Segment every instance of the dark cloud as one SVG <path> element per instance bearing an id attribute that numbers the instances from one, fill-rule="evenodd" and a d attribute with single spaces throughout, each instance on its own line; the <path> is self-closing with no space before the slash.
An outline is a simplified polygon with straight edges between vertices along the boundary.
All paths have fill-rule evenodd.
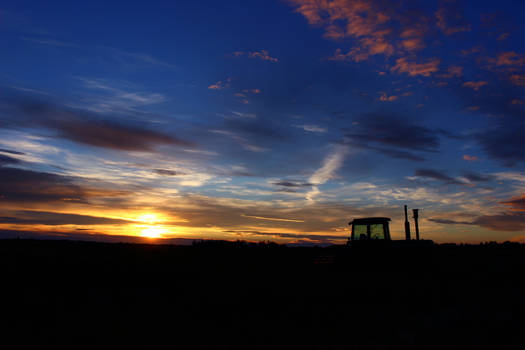
<path id="1" fill-rule="evenodd" d="M 22 162 L 18 159 L 14 158 L 4 155 L 0 154 L 0 166 L 6 165 L 9 164 L 18 164 Z"/>
<path id="2" fill-rule="evenodd" d="M 464 101 L 465 107 L 469 107 L 478 113 L 489 117 L 487 127 L 480 131 L 470 135 L 479 145 L 486 155 L 495 160 L 500 161 L 503 165 L 511 167 L 516 165 L 525 161 L 525 152 L 521 151 L 525 148 L 525 139 L 521 136 L 525 134 L 525 106 L 516 102 L 522 100 L 523 96 L 523 89 L 512 85 L 500 79 L 497 76 L 492 79 L 487 87 L 476 92 L 468 91 L 471 89 L 458 89 L 457 94 Z"/>
<path id="3" fill-rule="evenodd" d="M 234 230 L 228 230 L 222 232 L 229 233 L 233 233 L 239 235 L 245 235 L 249 236 L 253 235 L 260 236 L 270 236 L 282 238 L 303 239 L 320 243 L 330 243 L 334 240 L 340 241 L 349 239 L 347 235 L 326 235 L 304 234 L 283 233 L 277 232 L 266 232 L 256 231 Z"/>
<path id="4" fill-rule="evenodd" d="M 0 223 L 23 224 L 59 225 L 112 225 L 132 223 L 132 221 L 102 217 L 98 217 L 86 215 L 71 214 L 37 211 L 17 211 L 9 213 L 10 217 L 0 217 Z"/>
<path id="5" fill-rule="evenodd" d="M 502 123 L 490 130 L 485 131 L 476 135 L 477 140 L 488 156 L 492 158 L 500 161 L 506 166 L 512 167 L 525 161 L 525 152 L 522 151 L 525 149 L 525 138 L 522 136 L 525 135 L 525 120 L 514 120 L 507 123 Z M 508 120 L 510 118 L 506 117 L 504 118 Z"/>
<path id="6" fill-rule="evenodd" d="M 444 182 L 448 184 L 454 184 L 463 185 L 464 183 L 455 179 L 440 171 L 432 169 L 417 169 L 415 172 L 415 176 L 422 177 L 434 180 L 436 180 Z"/>
<path id="7" fill-rule="evenodd" d="M 498 231 L 506 231 L 510 232 L 521 231 L 525 230 L 525 215 L 515 214 L 502 214 L 498 215 L 487 215 L 481 216 L 475 219 L 472 224 L 487 228 L 491 230 Z"/>
<path id="8" fill-rule="evenodd" d="M 57 136 L 79 143 L 100 147 L 118 150 L 139 151 L 152 151 L 157 145 L 192 146 L 192 143 L 164 133 L 146 128 L 142 125 L 133 125 L 129 123 L 110 121 L 102 116 L 84 110 L 68 108 L 44 102 L 32 98 L 16 96 L 16 98 L 4 99 L 0 111 L 0 126 L 9 127 L 33 127 L 38 126 L 55 132 Z"/>
<path id="9" fill-rule="evenodd" d="M 430 218 L 426 220 L 440 224 L 450 224 L 455 225 L 453 224 L 469 225 L 473 225 L 473 223 L 471 222 L 464 222 L 448 219 L 438 219 Z"/>
<path id="10" fill-rule="evenodd" d="M 472 182 L 486 182 L 494 180 L 494 177 L 490 175 L 485 175 L 472 173 L 468 173 L 464 175 L 465 178 Z"/>
<path id="11" fill-rule="evenodd" d="M 25 155 L 25 153 L 17 151 L 10 150 L 6 149 L 1 149 L 0 147 L 0 153 L 6 153 L 16 155 Z"/>
<path id="12" fill-rule="evenodd" d="M 525 211 L 525 195 L 521 195 L 521 196 L 509 199 L 509 200 L 501 202 L 503 204 L 510 206 L 513 210 L 524 211 Z"/>
<path id="13" fill-rule="evenodd" d="M 347 133 L 345 142 L 361 148 L 370 149 L 387 155 L 396 158 L 400 158 L 418 161 L 424 160 L 425 158 L 414 152 L 437 152 L 439 148 L 439 135 L 443 134 L 443 130 L 434 130 L 414 123 L 406 119 L 391 115 L 375 114 L 367 114 L 358 119 Z"/>
<path id="14" fill-rule="evenodd" d="M 0 167 L 0 197 L 3 201 L 14 202 L 55 202 L 59 201 L 76 202 L 86 202 L 86 194 L 80 186 L 74 184 L 71 178 L 65 176 L 49 173 L 6 167 Z"/>
<path id="15" fill-rule="evenodd" d="M 474 225 L 486 228 L 495 231 L 513 232 L 525 230 L 525 215 L 519 213 L 515 214 L 511 213 L 503 213 L 496 215 L 483 215 L 476 218 L 473 221 L 469 222 L 458 221 L 450 219 L 435 219 L 431 218 L 427 220 L 440 224 L 463 225 Z"/>
<path id="16" fill-rule="evenodd" d="M 0 230 L 0 239 L 12 239 L 16 238 L 29 239 L 41 239 L 50 240 L 63 239 L 81 241 L 111 243 L 119 243 L 160 244 L 191 245 L 194 239 L 188 238 L 161 238 L 155 239 L 133 236 L 111 235 L 104 234 L 97 232 L 82 230 L 79 229 L 67 232 L 57 231 L 42 231 Z"/>
<path id="17" fill-rule="evenodd" d="M 177 171 L 170 170 L 164 169 L 154 169 L 153 172 L 159 175 L 166 176 L 175 176 L 186 175 L 185 173 Z"/>
<path id="18" fill-rule="evenodd" d="M 290 181 L 286 181 L 282 180 L 284 181 L 273 182 L 272 184 L 277 186 L 290 187 L 309 187 L 314 186 L 310 183 L 294 182 Z"/>

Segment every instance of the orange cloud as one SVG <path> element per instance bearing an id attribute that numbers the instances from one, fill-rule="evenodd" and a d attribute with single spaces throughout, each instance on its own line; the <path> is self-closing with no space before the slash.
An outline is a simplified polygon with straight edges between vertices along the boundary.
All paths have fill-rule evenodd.
<path id="1" fill-rule="evenodd" d="M 459 32 L 470 31 L 471 29 L 470 25 L 463 24 L 459 23 L 462 18 L 458 13 L 450 9 L 442 8 L 435 12 L 436 19 L 437 21 L 437 25 L 442 31 L 445 35 L 452 35 Z"/>
<path id="2" fill-rule="evenodd" d="M 500 203 L 505 205 L 510 206 L 511 209 L 517 211 L 525 211 L 525 194 L 515 197 L 512 198 L 506 201 L 500 202 Z"/>
<path id="3" fill-rule="evenodd" d="M 229 87 L 230 86 L 231 78 L 228 78 L 224 81 L 218 81 L 208 86 L 208 89 L 215 90 L 221 90 Z"/>
<path id="4" fill-rule="evenodd" d="M 398 96 L 393 95 L 389 96 L 385 93 L 383 93 L 380 97 L 380 101 L 385 102 L 390 102 L 394 101 L 398 99 Z"/>
<path id="5" fill-rule="evenodd" d="M 468 81 L 470 82 L 466 82 L 461 86 L 471 88 L 476 91 L 477 91 L 482 87 L 488 85 L 488 82 L 484 81 L 478 81 L 476 82 L 472 81 Z"/>
<path id="6" fill-rule="evenodd" d="M 454 66 L 450 66 L 447 70 L 446 73 L 440 75 L 439 77 L 449 79 L 447 78 L 459 77 L 463 76 L 463 68 L 464 67 L 452 65 Z"/>
<path id="7" fill-rule="evenodd" d="M 525 74 L 515 74 L 510 76 L 510 80 L 514 85 L 521 86 L 525 86 Z"/>
<path id="8" fill-rule="evenodd" d="M 467 161 L 476 161 L 480 159 L 476 156 L 472 156 L 465 154 L 462 158 Z"/>
<path id="9" fill-rule="evenodd" d="M 400 21 L 400 15 L 393 13 L 391 9 L 383 6 L 376 2 L 366 0 L 336 0 L 332 1 L 320 0 L 292 0 L 288 2 L 297 7 L 295 11 L 303 15 L 311 25 L 322 26 L 325 30 L 324 37 L 333 40 L 338 40 L 349 38 L 356 40 L 357 44 L 344 54 L 339 49 L 331 60 L 341 61 L 348 60 L 359 62 L 363 61 L 374 55 L 392 56 L 396 51 L 395 46 L 399 47 L 400 51 L 414 51 L 425 47 L 422 39 L 424 31 L 417 27 L 411 28 L 404 26 L 398 30 L 393 24 L 393 19 Z M 395 40 L 396 32 L 400 32 L 399 37 L 403 39 L 396 45 Z"/>
<path id="10" fill-rule="evenodd" d="M 420 63 L 409 61 L 404 57 L 403 57 L 396 60 L 396 64 L 391 68 L 391 71 L 396 71 L 399 73 L 406 73 L 410 76 L 417 76 L 419 75 L 428 77 L 433 73 L 438 71 L 438 67 L 440 63 L 440 59 L 433 59 L 425 63 Z"/>
<path id="11" fill-rule="evenodd" d="M 517 66 L 521 67 L 521 66 L 525 65 L 525 56 L 519 54 L 513 51 L 509 51 L 511 52 L 505 52 L 500 54 L 495 58 L 497 59 L 490 59 L 490 62 L 496 65 L 497 66 Z"/>

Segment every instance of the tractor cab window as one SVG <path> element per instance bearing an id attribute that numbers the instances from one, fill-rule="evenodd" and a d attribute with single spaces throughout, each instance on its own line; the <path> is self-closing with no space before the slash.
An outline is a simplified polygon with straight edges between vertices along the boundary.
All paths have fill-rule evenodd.
<path id="1" fill-rule="evenodd" d="M 367 227 L 366 223 L 365 225 L 361 225 L 357 224 L 359 225 L 354 225 L 354 240 L 364 240 L 368 239 Z"/>
<path id="2" fill-rule="evenodd" d="M 383 224 L 371 224 L 370 227 L 370 239 L 385 239 L 384 229 Z"/>

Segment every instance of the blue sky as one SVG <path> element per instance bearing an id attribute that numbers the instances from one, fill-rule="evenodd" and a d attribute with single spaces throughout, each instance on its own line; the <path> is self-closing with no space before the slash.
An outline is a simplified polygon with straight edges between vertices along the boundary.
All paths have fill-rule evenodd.
<path id="1" fill-rule="evenodd" d="M 348 234 L 347 223 L 353 218 L 367 216 L 391 216 L 393 236 L 402 237 L 402 205 L 421 208 L 423 236 L 442 242 L 524 240 L 525 232 L 524 116 L 525 57 L 522 46 L 524 5 L 511 1 L 415 1 L 310 0 L 266 1 L 97 2 L 84 3 L 19 1 L 0 6 L 0 171 L 3 180 L 0 186 L 1 227 L 4 232 L 63 237 L 142 236 L 167 239 L 204 238 L 270 240 L 286 243 L 342 243 Z"/>

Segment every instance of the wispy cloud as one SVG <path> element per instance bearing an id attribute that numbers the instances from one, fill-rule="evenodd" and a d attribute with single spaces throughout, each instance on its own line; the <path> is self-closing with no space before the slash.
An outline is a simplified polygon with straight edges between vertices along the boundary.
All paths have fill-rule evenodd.
<path id="1" fill-rule="evenodd" d="M 161 67 L 172 69 L 176 68 L 176 65 L 166 62 L 155 57 L 149 54 L 144 53 L 130 52 L 119 49 L 107 47 L 106 49 L 108 50 L 114 59 L 120 62 L 128 64 L 145 65 Z"/>
<path id="2" fill-rule="evenodd" d="M 461 86 L 465 87 L 470 88 L 476 91 L 480 90 L 483 86 L 487 86 L 489 82 L 485 81 L 469 81 L 462 84 L 464 85 Z"/>
<path id="3" fill-rule="evenodd" d="M 135 91 L 131 91 L 131 84 L 96 79 L 78 78 L 82 83 L 84 87 L 98 94 L 85 95 L 82 107 L 97 112 L 110 112 L 133 111 L 138 107 L 161 103 L 166 101 L 166 97 L 163 94 L 144 91 L 139 91 L 135 86 Z"/>
<path id="4" fill-rule="evenodd" d="M 245 217 L 250 218 L 261 220 L 273 221 L 288 222 L 294 222 L 301 223 L 305 222 L 304 220 L 290 219 L 281 218 L 267 217 L 258 216 L 242 214 L 241 216 Z"/>
<path id="5" fill-rule="evenodd" d="M 320 127 L 316 125 L 310 124 L 305 124 L 301 125 L 294 125 L 294 127 L 302 129 L 305 131 L 315 133 L 324 133 L 328 130 L 326 128 Z"/>
<path id="6" fill-rule="evenodd" d="M 232 54 L 236 57 L 245 56 L 246 56 L 250 58 L 257 58 L 262 60 L 271 62 L 276 63 L 279 61 L 277 58 L 270 56 L 269 52 L 266 50 L 261 50 L 259 51 L 250 51 L 246 52 L 242 51 L 237 51 Z"/>
<path id="7" fill-rule="evenodd" d="M 321 185 L 334 178 L 337 171 L 343 164 L 345 158 L 349 151 L 348 146 L 344 145 L 337 145 L 329 155 L 324 159 L 323 166 L 313 173 L 310 177 L 308 181 L 313 185 L 312 189 L 306 195 L 306 199 L 309 201 L 314 201 L 315 197 L 321 193 L 317 186 Z"/>
<path id="8" fill-rule="evenodd" d="M 234 132 L 226 130 L 220 130 L 216 129 L 214 130 L 210 130 L 210 132 L 217 134 L 222 135 L 234 140 L 240 144 L 243 148 L 252 152 L 260 153 L 269 151 L 269 149 L 257 146 L 251 143 L 245 138 L 239 135 Z"/>
<path id="9" fill-rule="evenodd" d="M 60 47 L 79 48 L 79 46 L 71 43 L 60 41 L 55 39 L 45 38 L 24 37 L 22 37 L 23 40 L 28 41 L 42 45 Z"/>
<path id="10" fill-rule="evenodd" d="M 391 71 L 401 73 L 405 73 L 411 76 L 417 76 L 419 75 L 427 77 L 439 70 L 440 59 L 432 59 L 427 61 L 423 63 L 418 63 L 413 61 L 409 61 L 407 58 L 403 57 L 396 60 L 396 64 L 391 68 Z"/>

